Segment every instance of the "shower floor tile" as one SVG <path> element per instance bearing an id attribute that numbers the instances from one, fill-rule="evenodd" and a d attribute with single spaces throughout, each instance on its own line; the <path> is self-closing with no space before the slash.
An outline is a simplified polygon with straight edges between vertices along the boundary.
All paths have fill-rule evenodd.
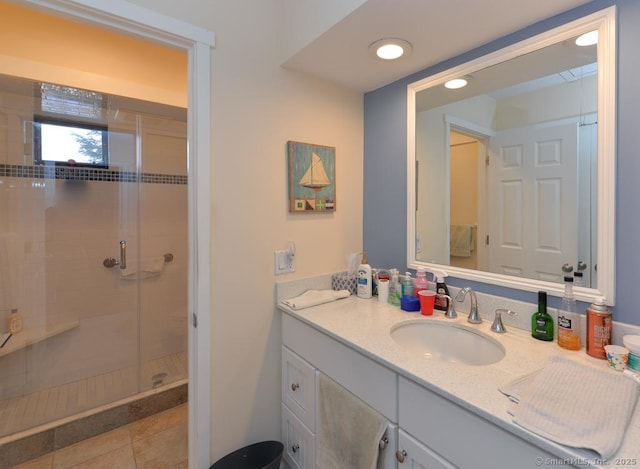
<path id="1" fill-rule="evenodd" d="M 54 452 L 14 467 L 14 469 L 99 469 L 103 468 L 108 469 L 187 468 L 188 443 L 187 434 L 187 426 L 188 404 L 182 404 L 173 408 Z"/>
<path id="2" fill-rule="evenodd" d="M 136 393 L 138 379 L 135 368 L 127 368 L 46 389 L 16 398 L 0 400 L 0 437 L 13 434 L 37 426 L 86 411 L 131 395 Z M 185 352 L 165 356 L 145 363 L 141 380 L 145 386 L 152 385 L 154 376 L 162 375 L 165 383 L 175 382 L 188 376 L 187 356 Z"/>

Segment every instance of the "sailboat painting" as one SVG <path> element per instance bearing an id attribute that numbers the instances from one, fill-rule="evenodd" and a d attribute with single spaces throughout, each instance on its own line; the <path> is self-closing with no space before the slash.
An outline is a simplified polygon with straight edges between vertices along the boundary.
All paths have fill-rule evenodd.
<path id="1" fill-rule="evenodd" d="M 289 169 L 289 213 L 323 213 L 335 211 L 335 147 L 288 141 L 287 145 Z"/>

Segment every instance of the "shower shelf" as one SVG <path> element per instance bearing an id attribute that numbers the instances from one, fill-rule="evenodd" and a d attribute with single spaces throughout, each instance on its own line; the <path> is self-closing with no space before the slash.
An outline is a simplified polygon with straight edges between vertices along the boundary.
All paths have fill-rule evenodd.
<path id="1" fill-rule="evenodd" d="M 62 323 L 50 328 L 44 328 L 44 327 L 29 329 L 25 329 L 19 333 L 15 334 L 8 340 L 3 348 L 0 348 L 0 357 L 22 349 L 75 328 L 79 326 L 79 321 L 69 321 L 71 322 Z"/>

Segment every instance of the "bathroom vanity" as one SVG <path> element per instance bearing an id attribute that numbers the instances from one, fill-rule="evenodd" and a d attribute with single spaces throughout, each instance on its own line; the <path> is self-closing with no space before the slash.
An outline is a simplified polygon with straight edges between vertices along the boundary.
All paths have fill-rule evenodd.
<path id="1" fill-rule="evenodd" d="M 593 453 L 564 446 L 532 433 L 514 424 L 508 412 L 513 403 L 498 390 L 500 386 L 543 367 L 551 355 L 563 355 L 596 367 L 607 368 L 606 362 L 589 357 L 583 352 L 569 352 L 558 347 L 556 343 L 537 341 L 526 331 L 511 326 L 504 335 L 490 332 L 491 321 L 486 317 L 481 325 L 466 324 L 466 315 L 460 314 L 457 319 L 447 319 L 440 313 L 427 317 L 372 300 L 351 297 L 346 299 L 296 311 L 279 304 L 282 315 L 283 355 L 283 441 L 285 445 L 285 458 L 292 468 L 315 468 L 316 396 L 315 385 L 317 373 L 324 373 L 386 417 L 390 423 L 387 433 L 388 445 L 381 451 L 379 468 L 424 466 L 442 468 L 463 467 L 506 467 L 531 468 L 559 464 L 582 466 L 587 464 L 605 467 L 640 464 L 640 411 L 637 405 L 625 438 L 615 457 L 606 462 L 597 459 Z M 504 358 L 490 365 L 467 365 L 424 356 L 399 344 L 390 333 L 398 324 L 409 320 L 453 324 L 472 327 L 487 335 L 504 349 Z"/>

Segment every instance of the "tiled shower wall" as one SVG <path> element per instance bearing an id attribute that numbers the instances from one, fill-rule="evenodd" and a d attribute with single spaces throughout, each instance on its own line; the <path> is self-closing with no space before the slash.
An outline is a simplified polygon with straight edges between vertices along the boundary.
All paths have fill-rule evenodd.
<path id="1" fill-rule="evenodd" d="M 0 400 L 116 370 L 138 366 L 161 356 L 186 350 L 187 332 L 187 225 L 186 122 L 149 114 L 148 107 L 142 115 L 132 107 L 110 109 L 110 166 L 108 170 L 33 166 L 30 125 L 35 100 L 26 93 L 10 92 L 0 88 L 0 332 L 5 330 L 5 316 L 11 308 L 18 308 L 23 316 L 25 332 L 35 329 L 48 331 L 65 324 L 77 326 L 60 334 L 0 357 Z M 139 280 L 123 278 L 119 267 L 105 268 L 102 261 L 108 257 L 119 258 L 119 240 L 127 240 L 129 266 L 143 265 L 147 260 L 169 253 L 174 256 L 159 275 Z M 147 376 L 132 384 L 126 395 L 152 387 Z M 136 157 L 136 147 L 142 148 Z"/>

